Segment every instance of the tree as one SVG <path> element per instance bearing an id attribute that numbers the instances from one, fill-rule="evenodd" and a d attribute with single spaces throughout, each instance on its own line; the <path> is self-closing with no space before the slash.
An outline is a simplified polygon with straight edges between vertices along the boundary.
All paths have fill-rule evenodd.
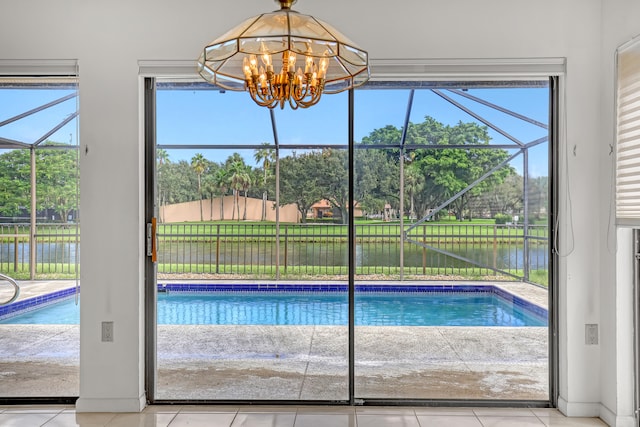
<path id="1" fill-rule="evenodd" d="M 246 192 L 251 184 L 251 176 L 246 165 L 242 159 L 236 160 L 228 166 L 230 186 L 234 192 L 234 208 L 237 209 L 237 220 L 240 221 L 240 211 L 239 198 L 241 189 L 245 191 L 245 220 L 246 218 Z M 234 217 L 232 214 L 232 220 Z"/>
<path id="2" fill-rule="evenodd" d="M 30 158 L 28 150 L 11 150 L 0 155 L 0 216 L 11 217 L 20 215 L 23 209 L 27 209 L 30 205 Z"/>
<path id="3" fill-rule="evenodd" d="M 521 176 L 513 172 L 505 178 L 503 182 L 496 186 L 491 192 L 487 192 L 490 198 L 487 204 L 492 219 L 498 213 L 510 214 L 512 215 L 521 212 L 523 204 L 523 180 Z"/>
<path id="4" fill-rule="evenodd" d="M 241 184 L 241 188 L 244 193 L 244 203 L 243 220 L 246 220 L 247 216 L 247 205 L 248 189 L 250 188 L 254 181 L 251 169 L 251 167 L 247 165 L 245 169 L 244 179 Z"/>
<path id="5" fill-rule="evenodd" d="M 348 162 L 348 153 L 344 150 L 327 148 L 322 150 L 317 168 L 320 173 L 318 177 L 318 184 L 320 187 L 322 198 L 328 200 L 334 208 L 338 209 L 341 215 L 342 223 L 345 224 L 348 222 L 349 197 Z"/>
<path id="6" fill-rule="evenodd" d="M 540 176 L 538 177 L 530 177 L 528 184 L 529 185 L 528 192 L 529 212 L 535 219 L 542 219 L 547 217 L 548 213 L 548 202 L 549 198 L 548 193 L 549 192 L 548 185 L 548 176 Z"/>
<path id="7" fill-rule="evenodd" d="M 306 223 L 306 216 L 308 211 L 314 203 L 322 199 L 319 181 L 319 175 L 323 172 L 319 170 L 321 157 L 321 153 L 312 151 L 299 155 L 295 154 L 280 159 L 280 197 L 279 202 L 281 206 L 292 203 L 295 204 L 301 217 L 301 222 Z"/>
<path id="8" fill-rule="evenodd" d="M 484 148 L 437 148 L 437 146 L 464 145 L 489 145 L 490 139 L 487 127 L 474 123 L 459 122 L 454 126 L 444 125 L 428 115 L 422 123 L 409 123 L 405 143 L 414 146 L 404 151 L 404 161 L 407 165 L 404 179 L 406 194 L 410 200 L 409 213 L 426 212 L 442 204 L 450 198 L 460 193 L 490 170 L 508 158 L 508 152 L 502 149 Z M 356 166 L 360 157 L 363 165 L 356 167 L 356 180 L 359 186 L 356 197 L 365 207 L 380 206 L 385 201 L 397 209 L 399 201 L 399 189 L 383 181 L 388 178 L 398 183 L 399 149 L 384 150 L 359 150 L 367 152 L 381 151 L 385 156 L 377 155 L 375 166 L 366 155 L 356 154 Z M 505 165 L 462 195 L 455 198 L 449 206 L 460 220 L 468 210 L 469 200 L 490 191 L 498 185 L 511 173 L 512 168 Z M 373 131 L 361 140 L 363 145 L 387 145 L 401 143 L 402 130 L 390 125 Z M 365 179 L 358 178 L 358 174 L 362 175 Z"/>
<path id="9" fill-rule="evenodd" d="M 170 162 L 169 155 L 166 150 L 162 149 L 156 149 L 156 167 L 157 181 L 158 201 L 160 208 L 166 204 L 166 195 L 162 186 L 163 181 L 162 177 L 166 164 Z M 163 219 L 161 215 L 160 220 L 162 223 Z"/>
<path id="10" fill-rule="evenodd" d="M 511 172 L 512 168 L 507 165 L 500 168 L 463 194 L 459 194 L 486 173 L 508 158 L 508 152 L 502 149 L 478 148 L 427 148 L 416 150 L 415 161 L 426 177 L 425 188 L 440 194 L 438 202 L 443 203 L 443 198 L 449 198 L 458 195 L 450 204 L 451 209 L 459 220 L 462 220 L 470 199 L 492 189 L 503 181 Z M 455 126 L 445 126 L 438 129 L 440 139 L 436 145 L 489 145 L 490 137 L 486 126 L 481 126 L 476 123 L 466 123 L 460 122 Z M 433 128 L 435 124 L 427 118 L 428 128 Z"/>
<path id="11" fill-rule="evenodd" d="M 169 204 L 187 202 L 197 200 L 198 196 L 197 191 L 197 176 L 194 170 L 189 163 L 184 160 L 181 160 L 176 163 L 171 162 L 163 164 L 162 173 L 158 175 L 158 185 L 162 190 L 162 198 L 165 204 Z"/>
<path id="12" fill-rule="evenodd" d="M 201 179 L 202 175 L 206 169 L 206 160 L 201 153 L 196 153 L 191 160 L 191 165 L 195 172 L 197 176 L 197 183 L 198 197 L 200 205 L 200 220 L 203 221 L 202 195 L 202 186 Z"/>
<path id="13" fill-rule="evenodd" d="M 219 167 L 215 173 L 212 180 L 214 184 L 218 189 L 221 197 L 220 210 L 220 219 L 224 221 L 224 198 L 229 188 L 230 182 L 229 171 L 223 167 Z"/>
<path id="14" fill-rule="evenodd" d="M 397 149 L 395 156 L 389 156 L 386 150 L 372 149 L 365 149 L 355 151 L 354 199 L 357 200 L 362 210 L 367 214 L 382 214 L 387 203 L 395 204 L 399 203 L 399 158 Z"/>
<path id="15" fill-rule="evenodd" d="M 169 155 L 165 149 L 160 148 L 156 150 L 156 161 L 158 165 L 162 165 L 170 162 L 169 157 Z"/>
<path id="16" fill-rule="evenodd" d="M 410 165 L 405 168 L 404 187 L 409 197 L 410 203 L 409 214 L 409 218 L 417 218 L 415 207 L 415 194 L 420 191 L 421 191 L 425 183 L 425 178 L 421 171 L 415 166 Z"/>
<path id="17" fill-rule="evenodd" d="M 263 175 L 262 183 L 263 187 L 261 221 L 266 220 L 267 192 L 267 181 L 271 171 L 271 167 L 276 159 L 276 152 L 274 148 L 270 148 L 268 142 L 261 143 L 265 148 L 257 149 L 254 154 L 254 158 L 257 164 L 262 163 Z"/>
<path id="18" fill-rule="evenodd" d="M 65 149 L 46 149 L 59 144 L 47 142 L 41 148 L 36 150 L 36 194 L 37 206 L 38 210 L 53 209 L 63 221 L 67 221 L 70 213 L 78 208 L 78 168 L 77 151 Z"/>
<path id="19" fill-rule="evenodd" d="M 47 141 L 35 150 L 36 174 L 36 209 L 41 212 L 49 210 L 54 211 L 62 221 L 66 221 L 72 211 L 78 208 L 78 170 L 77 151 L 58 147 L 63 144 Z M 0 155 L 0 216 L 6 216 L 10 217 L 29 214 L 31 204 L 31 167 L 30 150 L 21 149 L 7 151 Z"/>
<path id="20" fill-rule="evenodd" d="M 210 220 L 213 220 L 213 201 L 215 197 L 219 193 L 220 189 L 217 184 L 216 179 L 216 175 L 220 168 L 218 164 L 212 162 L 208 162 L 206 173 L 202 179 L 202 190 L 205 195 L 209 198 L 210 202 Z"/>

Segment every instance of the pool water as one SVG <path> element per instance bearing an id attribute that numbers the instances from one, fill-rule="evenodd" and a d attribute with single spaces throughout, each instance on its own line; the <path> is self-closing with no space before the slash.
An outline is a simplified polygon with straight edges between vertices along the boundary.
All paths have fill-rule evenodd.
<path id="1" fill-rule="evenodd" d="M 348 325 L 348 298 L 345 292 L 270 292 L 264 293 L 214 292 L 210 293 L 179 293 L 159 294 L 157 308 L 158 324 L 200 325 L 204 324 L 225 325 Z M 367 292 L 355 294 L 355 324 L 359 326 L 547 326 L 547 318 L 489 292 L 442 292 L 414 293 Z M 79 324 L 79 308 L 72 299 L 3 320 L 0 324 Z"/>

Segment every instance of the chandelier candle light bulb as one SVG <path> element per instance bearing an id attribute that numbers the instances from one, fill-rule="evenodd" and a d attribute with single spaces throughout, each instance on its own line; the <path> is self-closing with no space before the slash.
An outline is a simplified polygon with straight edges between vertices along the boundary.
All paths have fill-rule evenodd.
<path id="1" fill-rule="evenodd" d="M 198 71 L 205 80 L 224 89 L 242 91 L 248 91 L 254 102 L 271 109 L 278 105 L 282 108 L 288 103 L 292 109 L 311 107 L 319 101 L 323 93 L 338 93 L 364 84 L 370 77 L 368 54 L 328 24 L 313 17 L 290 10 L 296 0 L 276 0 L 280 5 L 280 10 L 250 18 L 215 40 L 205 47 L 198 61 Z M 279 74 L 274 72 L 274 55 L 282 60 Z M 304 59 L 304 73 L 301 65 L 296 69 L 297 55 Z M 257 63 L 260 56 L 261 66 Z"/>

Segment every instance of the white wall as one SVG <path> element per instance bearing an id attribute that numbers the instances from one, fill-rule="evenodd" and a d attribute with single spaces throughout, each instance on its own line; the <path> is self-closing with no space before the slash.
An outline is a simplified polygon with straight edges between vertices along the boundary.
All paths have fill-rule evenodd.
<path id="1" fill-rule="evenodd" d="M 612 220 L 607 226 L 604 220 L 601 232 L 601 241 L 608 241 L 610 250 L 602 251 L 602 260 L 600 302 L 603 315 L 601 324 L 602 352 L 601 377 L 602 379 L 601 400 L 603 407 L 603 418 L 612 425 L 625 426 L 634 426 L 633 411 L 633 352 L 632 303 L 633 295 L 632 282 L 633 278 L 631 229 L 616 230 Z M 602 59 L 601 111 L 602 123 L 599 152 L 600 161 L 600 191 L 603 196 L 600 207 L 601 215 L 609 215 L 614 199 L 611 187 L 613 164 L 609 156 L 609 144 L 615 145 L 614 125 L 615 99 L 615 52 L 617 47 L 640 35 L 640 5 L 637 1 L 623 0 L 604 1 L 603 16 Z"/>
<path id="2" fill-rule="evenodd" d="M 146 0 L 57 0 L 4 0 L 0 5 L 0 59 L 78 59 L 80 75 L 80 141 L 82 146 L 81 177 L 82 250 L 81 385 L 78 410 L 139 410 L 144 400 L 142 197 L 142 161 L 140 133 L 138 60 L 191 60 L 197 57 L 202 46 L 248 15 L 278 8 L 271 0 L 245 0 L 237 2 Z M 568 159 L 573 216 L 561 215 L 563 242 L 573 237 L 574 251 L 561 262 L 561 402 L 563 410 L 575 415 L 598 414 L 601 400 L 613 414 L 619 409 L 601 390 L 616 392 L 609 379 L 600 380 L 601 346 L 584 346 L 584 323 L 600 323 L 603 308 L 608 315 L 602 339 L 610 332 L 614 302 L 599 280 L 612 278 L 612 267 L 601 274 L 600 263 L 604 233 L 593 234 L 594 227 L 606 229 L 606 210 L 593 207 L 606 204 L 608 190 L 597 175 L 605 149 L 600 88 L 603 80 L 601 43 L 602 27 L 600 0 L 541 0 L 533 2 L 506 0 L 407 0 L 396 5 L 382 0 L 300 0 L 295 8 L 330 22 L 367 50 L 373 59 L 446 58 L 512 58 L 567 57 L 566 100 L 566 140 L 570 147 L 576 146 L 576 154 Z M 115 321 L 115 343 L 101 343 L 99 329 L 101 320 Z M 609 26 L 623 12 L 629 1 L 618 1 Z M 599 301 L 605 294 L 609 296 L 604 307 Z M 569 232 L 568 221 L 573 221 L 572 237 Z"/>

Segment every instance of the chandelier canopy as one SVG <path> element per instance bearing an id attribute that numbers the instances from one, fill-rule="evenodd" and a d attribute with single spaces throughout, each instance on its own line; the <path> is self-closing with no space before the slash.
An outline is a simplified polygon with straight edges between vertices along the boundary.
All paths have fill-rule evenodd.
<path id="1" fill-rule="evenodd" d="M 297 0 L 276 0 L 282 9 L 269 13 L 265 13 L 248 19 L 215 40 L 205 47 L 198 61 L 198 71 L 205 80 L 224 89 L 239 91 L 248 90 L 252 99 L 259 105 L 273 108 L 278 105 L 282 108 L 288 103 L 293 109 L 310 107 L 319 101 L 323 93 L 336 93 L 362 85 L 369 79 L 368 54 L 330 25 L 309 15 L 300 14 L 290 8 Z"/>

